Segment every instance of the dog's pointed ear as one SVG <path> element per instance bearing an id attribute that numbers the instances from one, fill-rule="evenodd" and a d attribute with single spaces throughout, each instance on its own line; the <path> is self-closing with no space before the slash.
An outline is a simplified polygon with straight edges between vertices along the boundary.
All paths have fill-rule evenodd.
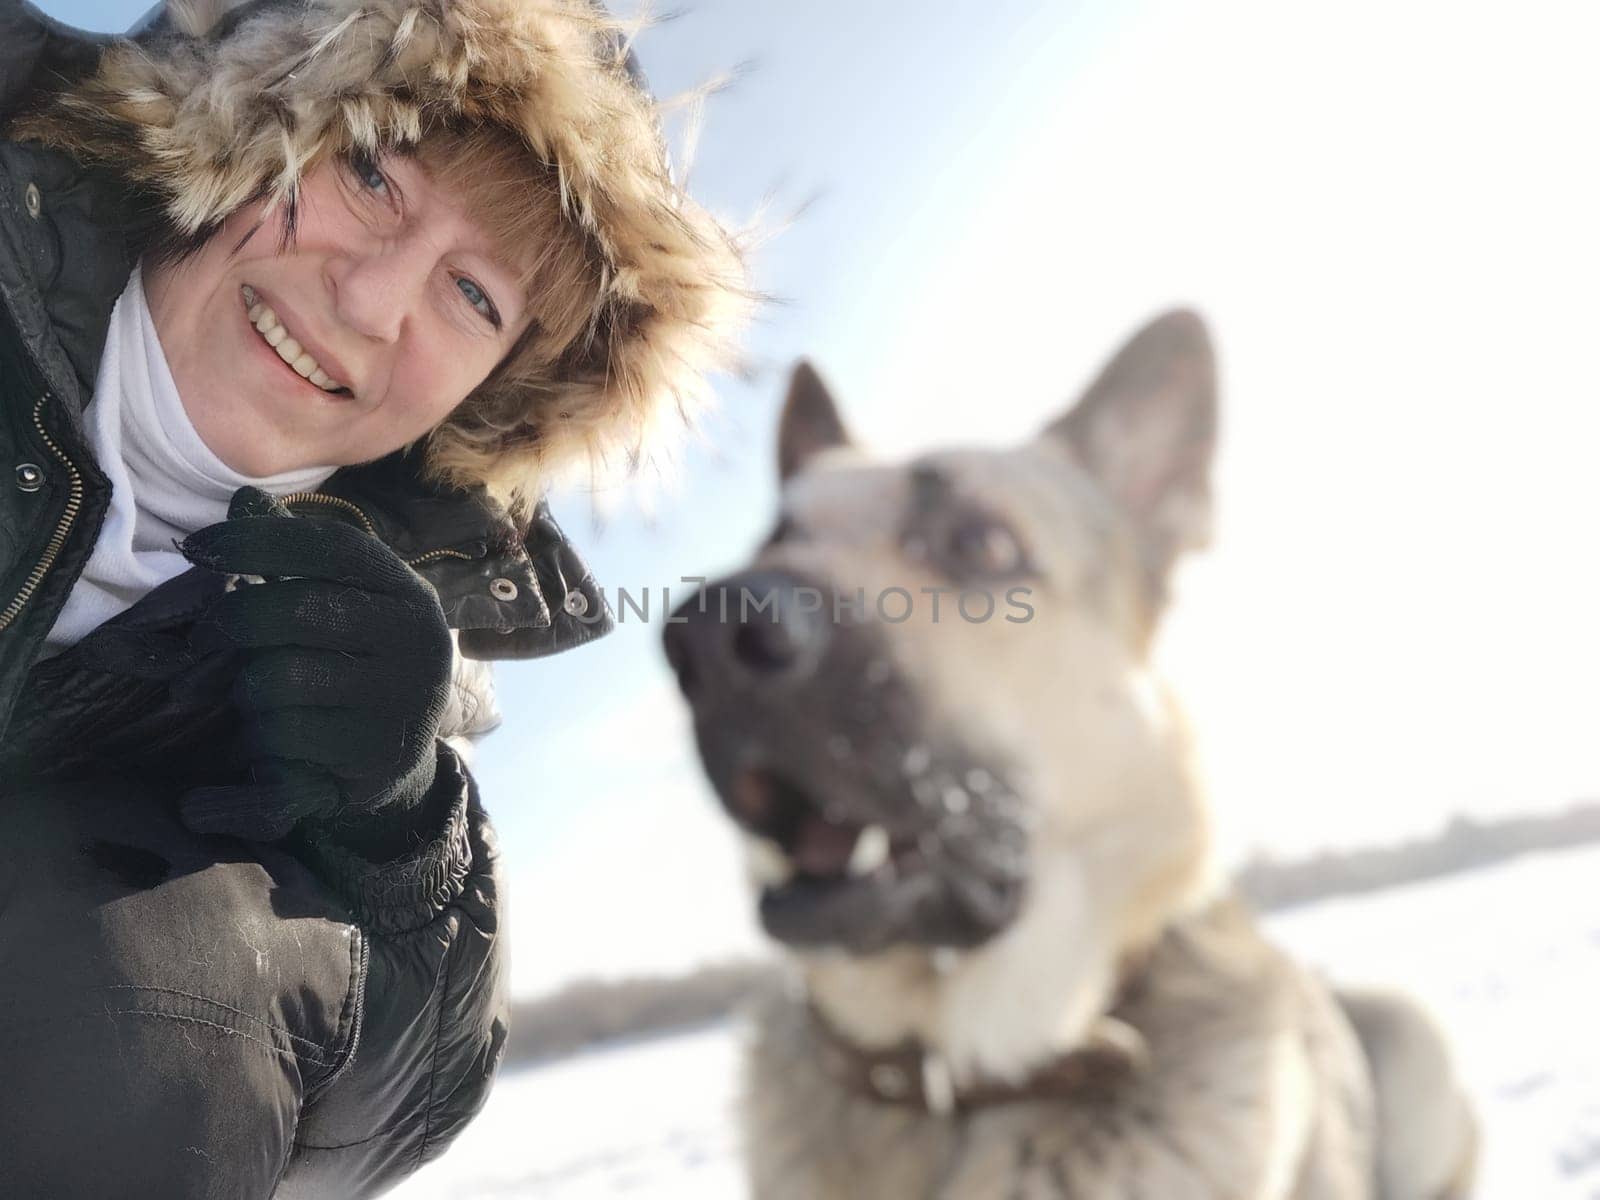
<path id="1" fill-rule="evenodd" d="M 780 421 L 778 436 L 778 464 L 780 480 L 786 480 L 802 467 L 814 454 L 831 447 L 850 445 L 851 441 L 840 417 L 831 393 L 814 367 L 807 360 L 800 360 L 793 370 Z"/>
<path id="2" fill-rule="evenodd" d="M 1180 552 L 1207 544 L 1211 530 L 1211 471 L 1217 431 L 1217 388 L 1214 350 L 1204 322 L 1192 311 L 1175 310 L 1159 316 L 1134 335 L 1111 360 L 1073 408 L 1046 429 L 1045 436 L 1061 438 L 1134 523 L 1154 582 L 1160 583 Z"/>

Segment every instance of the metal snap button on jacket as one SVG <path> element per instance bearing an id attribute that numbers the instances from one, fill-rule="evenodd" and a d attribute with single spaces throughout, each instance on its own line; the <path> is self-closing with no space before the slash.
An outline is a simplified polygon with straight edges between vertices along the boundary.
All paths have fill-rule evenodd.
<path id="1" fill-rule="evenodd" d="M 581 617 L 588 611 L 589 603 L 587 597 L 580 591 L 572 590 L 567 593 L 564 599 L 563 606 L 570 615 Z"/>
<path id="2" fill-rule="evenodd" d="M 503 601 L 509 601 L 516 598 L 518 594 L 517 584 L 506 578 L 496 578 L 489 585 L 490 592 L 497 599 Z"/>
<path id="3" fill-rule="evenodd" d="M 37 219 L 41 211 L 41 192 L 35 183 L 29 182 L 26 186 L 24 195 L 26 211 L 31 218 Z"/>
<path id="4" fill-rule="evenodd" d="M 18 465 L 15 470 L 17 485 L 20 490 L 26 492 L 36 492 L 41 488 L 44 480 L 44 473 L 41 467 L 34 463 L 26 462 Z"/>

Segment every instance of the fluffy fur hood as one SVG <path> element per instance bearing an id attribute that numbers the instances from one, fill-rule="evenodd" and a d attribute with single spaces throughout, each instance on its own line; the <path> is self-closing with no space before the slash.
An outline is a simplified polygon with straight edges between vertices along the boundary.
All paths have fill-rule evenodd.
<path id="1" fill-rule="evenodd" d="M 556 474 L 574 466 L 633 465 L 654 443 L 662 417 L 688 416 L 703 389 L 702 374 L 729 360 L 728 338 L 747 307 L 742 257 L 732 237 L 682 192 L 671 176 L 653 102 L 628 71 L 623 29 L 591 0 L 177 0 L 151 32 L 113 42 L 92 71 L 13 124 L 11 136 L 40 140 L 115 171 L 155 195 L 180 234 L 203 233 L 256 196 L 292 204 L 301 175 L 331 155 L 416 141 L 438 121 L 497 124 L 517 136 L 538 161 L 555 167 L 568 215 L 584 233 L 600 266 L 601 292 L 584 347 L 558 379 L 529 395 L 516 425 L 433 439 L 429 457 L 439 473 L 458 483 L 483 482 L 504 499 L 534 495 Z"/>

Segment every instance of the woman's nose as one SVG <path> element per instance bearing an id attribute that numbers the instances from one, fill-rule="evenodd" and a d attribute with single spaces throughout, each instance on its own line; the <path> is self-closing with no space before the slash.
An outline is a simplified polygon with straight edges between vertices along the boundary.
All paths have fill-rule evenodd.
<path id="1" fill-rule="evenodd" d="M 393 343 L 400 337 L 408 317 L 423 297 L 432 261 L 420 248 L 400 242 L 367 252 L 347 255 L 336 263 L 331 271 L 336 313 L 350 327 L 364 336 L 379 342 Z"/>

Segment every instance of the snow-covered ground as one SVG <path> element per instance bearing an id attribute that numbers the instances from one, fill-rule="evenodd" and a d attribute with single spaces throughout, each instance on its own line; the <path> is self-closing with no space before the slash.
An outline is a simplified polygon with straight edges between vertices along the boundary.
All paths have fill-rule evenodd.
<path id="1" fill-rule="evenodd" d="M 731 1114 L 738 1063 L 738 1036 L 729 1024 L 698 1032 L 593 1052 L 546 1067 L 502 1074 L 484 1111 L 443 1158 L 387 1195 L 396 1200 L 463 1200 L 553 1197 L 569 1200 L 621 1197 L 735 1200 L 744 1195 Z"/>
<path id="2" fill-rule="evenodd" d="M 1484 1122 L 1485 1142 L 1478 1200 L 1598 1200 L 1600 1192 L 1600 947 L 1600 846 L 1524 857 L 1492 868 L 1368 896 L 1332 900 L 1275 918 L 1268 923 L 1277 939 L 1337 980 L 1402 986 L 1427 1002 L 1449 1028 Z M 588 1054 L 555 1066 L 504 1074 L 485 1112 L 446 1157 L 390 1195 L 402 1199 L 556 1196 L 568 1200 L 625 1196 L 712 1199 L 742 1196 L 733 1123 L 738 1047 L 737 1029 L 723 1026 L 686 1035 Z"/>

